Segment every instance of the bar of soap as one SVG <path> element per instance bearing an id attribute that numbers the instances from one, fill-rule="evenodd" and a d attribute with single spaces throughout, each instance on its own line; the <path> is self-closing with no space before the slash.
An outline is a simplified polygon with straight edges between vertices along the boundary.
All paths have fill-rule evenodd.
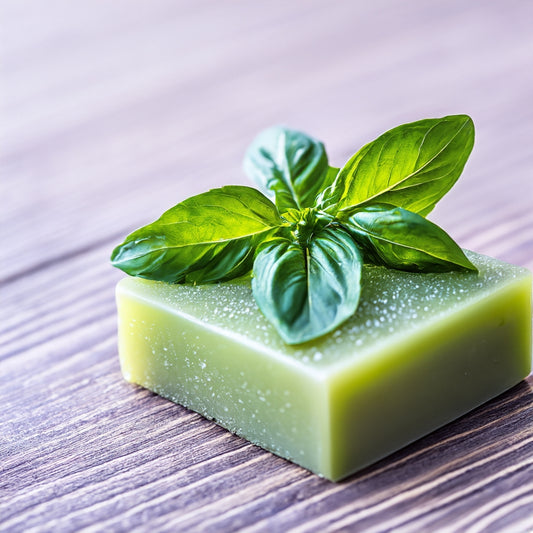
<path id="1" fill-rule="evenodd" d="M 370 266 L 364 268 L 361 301 L 356 314 L 333 333 L 303 345 L 287 346 L 259 311 L 253 298 L 249 279 L 213 285 L 172 285 L 135 278 L 124 278 L 117 286 L 120 361 L 124 377 L 199 413 L 252 442 L 329 479 L 338 481 L 460 416 L 515 385 L 531 372 L 531 274 L 526 269 L 515 267 L 484 256 L 468 253 L 480 273 L 414 274 Z"/>

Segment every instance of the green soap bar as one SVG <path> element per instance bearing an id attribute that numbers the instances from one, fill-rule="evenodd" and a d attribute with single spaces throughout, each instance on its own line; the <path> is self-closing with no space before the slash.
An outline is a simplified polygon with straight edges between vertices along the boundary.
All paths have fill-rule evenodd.
<path id="1" fill-rule="evenodd" d="M 125 378 L 204 415 L 242 437 L 331 480 L 339 480 L 402 447 L 503 392 L 527 376 L 531 369 L 531 274 L 526 270 L 469 252 L 480 273 L 414 274 L 370 266 L 364 268 L 360 306 L 354 316 L 330 335 L 299 346 L 286 346 L 258 309 L 252 296 L 249 279 L 214 285 L 172 285 L 135 278 L 122 279 L 117 286 L 120 362 Z"/>

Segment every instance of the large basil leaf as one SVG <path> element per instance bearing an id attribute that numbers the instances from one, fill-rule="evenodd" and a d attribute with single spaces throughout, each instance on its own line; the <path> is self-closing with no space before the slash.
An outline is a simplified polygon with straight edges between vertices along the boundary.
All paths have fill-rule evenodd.
<path id="1" fill-rule="evenodd" d="M 262 245 L 254 263 L 252 284 L 254 296 L 264 315 L 274 325 L 285 342 L 289 344 L 296 344 L 308 341 L 331 331 L 355 312 L 359 301 L 362 258 L 360 252 L 348 233 L 341 228 L 326 227 L 311 238 L 307 249 L 286 238 L 277 238 Z"/>
<path id="2" fill-rule="evenodd" d="M 461 249 L 446 232 L 420 215 L 391 205 L 379 204 L 361 208 L 342 222 L 355 240 L 364 249 L 366 261 L 396 269 L 419 272 L 442 272 L 456 270 L 477 270 Z"/>
<path id="3" fill-rule="evenodd" d="M 252 267 L 254 254 L 257 246 L 283 223 L 276 208 L 269 199 L 255 189 L 243 186 L 226 186 L 189 198 L 167 211 L 156 221 L 132 233 L 113 252 L 111 258 L 112 264 L 129 274 L 150 279 L 177 283 L 187 281 L 206 283 L 231 279 L 249 272 Z"/>
<path id="4" fill-rule="evenodd" d="M 314 206 L 317 194 L 333 182 L 338 170 L 328 166 L 328 158 L 323 144 L 317 140 L 301 132 L 281 127 L 272 127 L 263 131 L 257 136 L 248 149 L 244 161 L 244 169 L 247 175 L 253 180 L 264 190 L 274 193 L 276 204 L 281 213 L 289 209 L 300 209 Z"/>
<path id="5" fill-rule="evenodd" d="M 365 146 L 352 157 L 340 171 L 327 196 L 323 198 L 321 207 L 332 212 L 336 212 L 372 202 L 380 202 L 402 207 L 425 216 L 432 210 L 435 205 L 450 189 L 460 176 L 474 143 L 474 126 L 472 120 L 467 115 L 455 115 L 437 119 L 427 119 L 396 127 Z"/>

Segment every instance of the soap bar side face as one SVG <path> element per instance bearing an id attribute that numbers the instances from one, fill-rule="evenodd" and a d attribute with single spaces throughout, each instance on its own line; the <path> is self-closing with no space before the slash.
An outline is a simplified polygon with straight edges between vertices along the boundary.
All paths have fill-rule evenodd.
<path id="1" fill-rule="evenodd" d="M 218 330 L 195 321 L 193 317 L 175 312 L 149 301 L 128 289 L 126 283 L 119 283 L 117 290 L 117 302 L 119 313 L 119 349 L 122 372 L 126 379 L 143 386 L 212 420 L 234 433 L 268 450 L 305 466 L 311 470 L 321 474 L 330 455 L 329 442 L 325 439 L 327 406 L 324 384 L 313 375 L 251 344 L 244 344 Z"/>
<path id="2" fill-rule="evenodd" d="M 531 371 L 531 277 L 523 277 L 506 285 L 489 297 L 458 312 L 447 319 L 433 324 L 390 348 L 377 350 L 366 364 L 342 368 L 330 381 L 331 436 L 334 443 L 332 473 L 333 479 L 339 479 L 387 455 L 438 428 L 500 394 L 526 377 Z"/>

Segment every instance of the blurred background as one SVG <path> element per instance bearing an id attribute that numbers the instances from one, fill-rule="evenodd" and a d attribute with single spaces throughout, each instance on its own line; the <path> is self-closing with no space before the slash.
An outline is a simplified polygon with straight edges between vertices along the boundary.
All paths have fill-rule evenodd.
<path id="1" fill-rule="evenodd" d="M 305 131 L 325 142 L 333 164 L 340 166 L 358 148 L 392 126 L 423 118 L 466 112 L 474 118 L 478 140 L 462 178 L 431 216 L 464 246 L 532 267 L 532 237 L 516 236 L 530 228 L 533 115 L 533 3 L 526 0 L 486 1 L 443 0 L 434 2 L 381 0 L 370 2 L 308 0 L 251 2 L 242 0 L 228 1 L 120 0 L 83 2 L 18 0 L 2 3 L 1 122 L 2 207 L 0 217 L 4 245 L 3 280 L 71 253 L 107 242 L 107 251 L 133 229 L 148 222 L 185 197 L 219 185 L 247 183 L 240 166 L 245 147 L 261 128 L 278 123 Z M 518 237 L 520 250 L 512 249 Z"/>

